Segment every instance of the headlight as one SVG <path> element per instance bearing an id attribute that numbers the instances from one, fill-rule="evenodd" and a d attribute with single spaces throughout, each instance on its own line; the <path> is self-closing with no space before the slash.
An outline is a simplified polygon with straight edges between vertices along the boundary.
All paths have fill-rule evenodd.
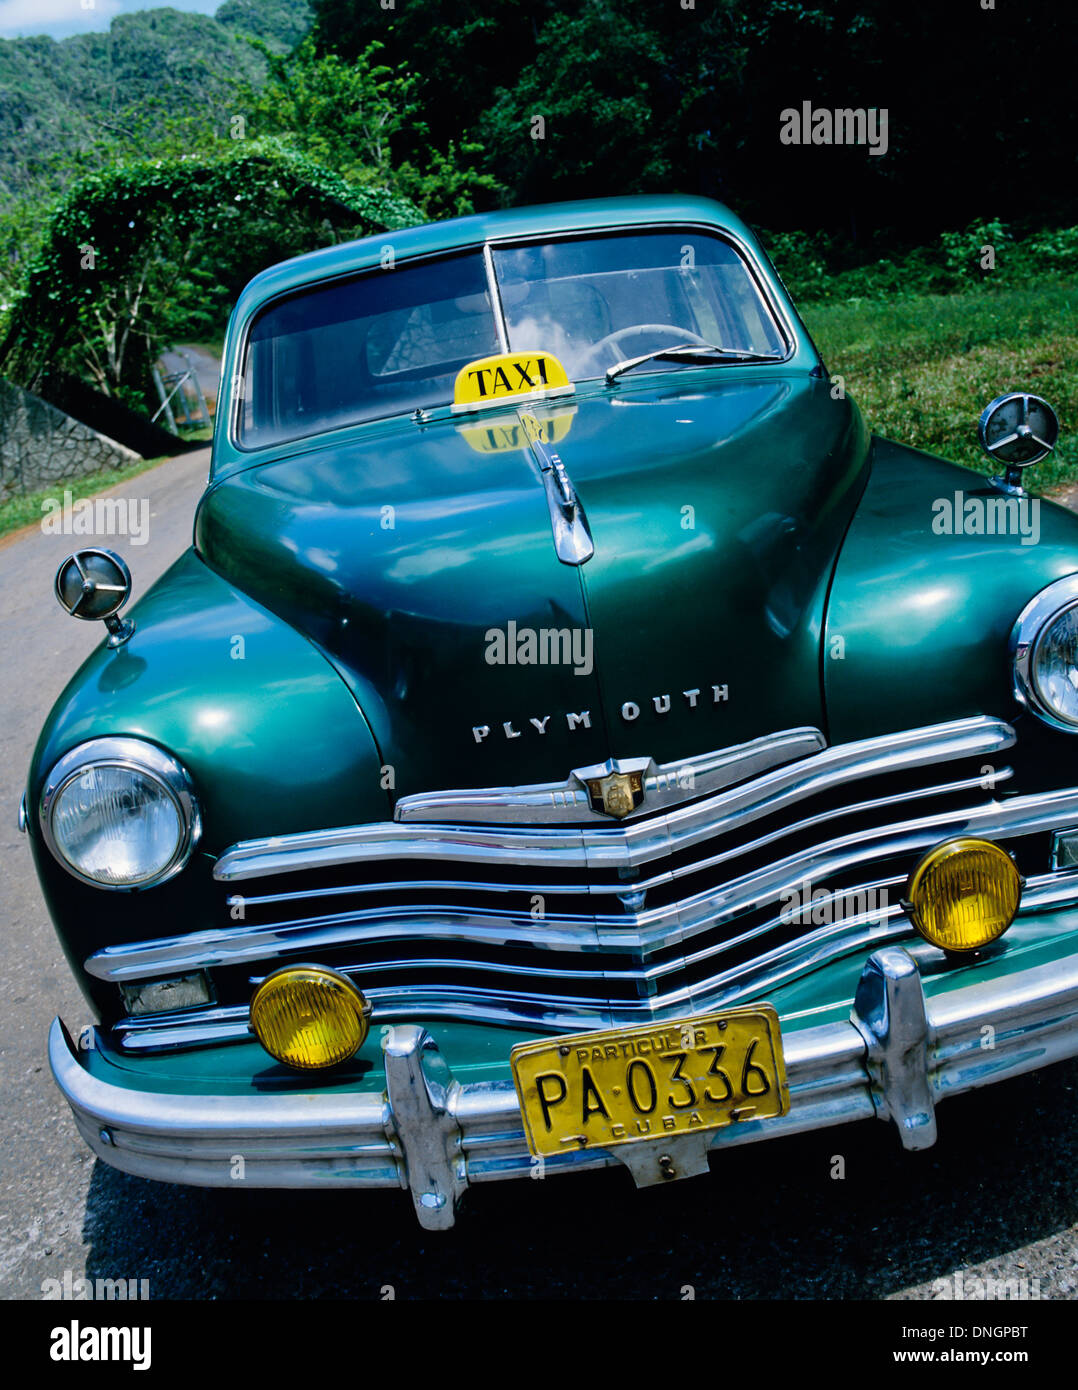
<path id="1" fill-rule="evenodd" d="M 1013 653 L 1016 697 L 1049 725 L 1071 732 L 1078 732 L 1078 575 L 1071 575 L 1050 585 L 1036 596 L 1020 614 L 1013 630 L 1011 644 Z"/>
<path id="2" fill-rule="evenodd" d="M 48 777 L 41 797 L 40 820 L 46 844 L 64 866 L 80 880 L 106 888 L 137 888 L 159 883 L 179 872 L 188 861 L 201 833 L 200 817 L 189 775 L 175 759 L 154 745 L 132 738 L 101 738 L 82 744 L 62 757 Z"/>

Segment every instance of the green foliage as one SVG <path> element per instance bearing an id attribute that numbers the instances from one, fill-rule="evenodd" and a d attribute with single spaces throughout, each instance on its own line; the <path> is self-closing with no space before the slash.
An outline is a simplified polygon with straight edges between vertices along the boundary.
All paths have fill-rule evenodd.
<path id="1" fill-rule="evenodd" d="M 1078 226 L 1039 233 L 1029 238 L 1023 245 L 1031 266 L 1036 272 L 1056 272 L 1067 274 L 1078 272 Z"/>
<path id="2" fill-rule="evenodd" d="M 521 69 L 513 86 L 498 88 L 478 124 L 478 136 L 501 179 L 528 201 L 548 196 L 582 197 L 594 192 L 597 185 L 633 192 L 670 186 L 676 165 L 669 135 L 677 130 L 677 122 L 665 122 L 667 100 L 655 87 L 666 56 L 656 36 L 635 25 L 629 14 L 609 8 L 602 0 L 587 0 L 577 13 L 552 15 L 539 35 L 535 60 Z"/>
<path id="3" fill-rule="evenodd" d="M 691 9 L 671 0 L 401 0 L 389 11 L 372 0 L 313 0 L 315 46 L 351 62 L 374 40 L 386 44 L 381 61 L 419 77 L 420 116 L 436 149 L 475 140 L 485 147 L 479 168 L 505 185 L 504 203 L 674 188 L 724 197 L 754 222 L 778 228 L 822 227 L 863 247 L 884 227 L 912 246 L 983 216 L 986 189 L 1021 188 L 1021 214 L 1031 225 L 1078 217 L 1078 188 L 1062 174 L 1057 154 L 1078 144 L 1078 109 L 1069 94 L 1075 23 L 1071 8 L 1000 5 L 988 15 L 975 4 L 899 5 L 882 0 L 696 0 Z M 779 142 L 780 114 L 807 99 L 818 107 L 886 108 L 890 115 L 888 152 L 876 158 L 863 147 L 788 146 Z M 531 141 L 530 120 L 536 113 L 547 117 L 547 142 Z M 401 160 L 416 159 L 405 131 L 394 154 Z M 1006 72 L 1006 100 L 1002 102 L 990 75 Z"/>
<path id="4" fill-rule="evenodd" d="M 941 238 L 945 267 L 959 283 L 980 283 L 994 273 L 994 269 L 982 268 L 981 262 L 986 252 L 993 252 L 998 263 L 1014 240 L 1008 228 L 997 218 L 990 221 L 977 221 L 961 232 L 943 232 Z"/>
<path id="5" fill-rule="evenodd" d="M 51 366 L 72 370 L 106 392 L 139 394 L 147 388 L 150 363 L 170 340 L 205 337 L 219 329 L 238 290 L 260 268 L 313 247 L 415 222 L 417 211 L 400 196 L 379 188 L 358 189 L 304 157 L 271 141 L 237 142 L 210 156 L 183 156 L 130 164 L 80 179 L 51 215 L 41 247 L 28 269 L 25 286 L 13 305 L 7 337 L 0 349 L 0 370 L 31 389 Z"/>
<path id="6" fill-rule="evenodd" d="M 258 85 L 265 71 L 265 58 L 244 35 L 255 34 L 277 51 L 300 39 L 311 15 L 301 0 L 227 0 L 215 18 L 165 9 L 118 15 L 107 32 L 78 35 L 58 42 L 44 36 L 0 42 L 0 305 L 8 303 L 39 243 L 56 198 L 79 177 L 131 159 L 177 156 L 207 150 L 228 133 L 236 107 L 236 86 Z"/>
<path id="7" fill-rule="evenodd" d="M 348 63 L 333 53 L 320 57 L 308 37 L 290 54 L 276 57 L 260 44 L 269 68 L 260 85 L 246 84 L 238 93 L 239 104 L 249 112 L 252 134 L 271 134 L 356 185 L 393 184 L 429 217 L 439 218 L 473 211 L 476 194 L 495 190 L 498 186 L 492 175 L 478 174 L 471 165 L 481 146 L 466 141 L 459 151 L 452 140 L 444 151 L 430 145 L 416 92 L 418 82 L 404 63 L 395 69 L 378 60 L 384 45 L 373 41 Z M 412 151 L 410 158 L 400 159 L 402 147 Z"/>
<path id="8" fill-rule="evenodd" d="M 800 304 L 816 302 L 877 302 L 912 299 L 931 294 L 950 294 L 980 287 L 987 291 L 1031 286 L 1075 274 L 1078 269 L 1078 227 L 1018 236 L 997 218 L 976 223 L 961 232 L 944 232 L 936 245 L 897 251 L 888 256 L 856 256 L 849 242 L 821 233 L 764 232 L 760 235 L 794 299 Z M 992 245 L 996 253 L 995 269 L 981 270 L 982 247 Z"/>
<path id="9" fill-rule="evenodd" d="M 314 40 L 319 53 L 335 52 L 351 62 L 373 42 L 384 44 L 383 61 L 398 70 L 404 65 L 422 79 L 421 99 L 424 109 L 424 130 L 410 139 L 404 131 L 398 154 L 402 161 L 418 162 L 427 141 L 445 152 L 450 142 L 469 138 L 477 117 L 496 89 L 510 85 L 534 56 L 536 27 L 558 6 L 543 0 L 399 0 L 394 10 L 383 10 L 376 0 L 315 0 Z M 497 177 L 499 171 L 488 163 L 488 171 Z"/>
<path id="10" fill-rule="evenodd" d="M 374 40 L 384 44 L 383 61 L 395 67 L 405 64 L 421 80 L 416 90 L 421 120 L 401 135 L 395 153 L 400 162 L 435 166 L 435 151 L 456 167 L 467 146 L 475 146 L 475 167 L 488 181 L 476 184 L 472 201 L 476 206 L 706 184 L 719 147 L 718 92 L 727 93 L 731 108 L 738 99 L 738 67 L 745 53 L 731 20 L 736 0 L 702 0 L 693 11 L 645 0 L 586 0 L 574 5 L 544 0 L 410 0 L 387 12 L 366 0 L 315 0 L 314 40 L 320 53 L 335 52 L 352 61 Z M 546 120 L 546 140 L 532 139 L 532 119 L 539 114 Z"/>
<path id="11" fill-rule="evenodd" d="M 785 232 L 759 232 L 760 237 L 792 297 L 798 302 L 823 298 L 827 298 L 832 276 L 828 266 L 833 254 L 832 241 L 823 233 Z"/>
<path id="12" fill-rule="evenodd" d="M 29 201 L 17 201 L 7 211 L 0 212 L 0 321 L 2 321 L 8 305 L 15 299 L 21 285 L 27 249 L 36 245 L 45 216 L 44 208 Z"/>
<path id="13" fill-rule="evenodd" d="M 429 144 L 420 155 L 422 169 L 407 159 L 398 165 L 393 175 L 397 187 L 420 208 L 430 221 L 474 213 L 477 205 L 487 204 L 503 189 L 494 175 L 480 172 L 475 166 L 484 149 L 481 143 L 465 141 L 459 147 L 452 140 L 444 152 Z"/>
<path id="14" fill-rule="evenodd" d="M 381 45 L 373 42 L 349 64 L 333 53 L 319 58 L 309 37 L 291 55 L 275 56 L 258 43 L 269 65 L 265 78 L 258 87 L 247 85 L 240 97 L 250 111 L 251 134 L 283 136 L 292 147 L 353 183 L 385 182 L 391 172 L 391 142 L 416 116 L 415 79 L 376 61 Z"/>
<path id="15" fill-rule="evenodd" d="M 273 52 L 284 52 L 296 46 L 310 28 L 313 15 L 305 0 L 226 0 L 215 12 L 214 19 L 218 24 L 237 33 L 261 39 Z"/>
<path id="16" fill-rule="evenodd" d="M 122 154 L 142 154 L 183 133 L 187 149 L 196 149 L 226 131 L 234 79 L 257 80 L 265 64 L 249 43 L 207 16 L 160 8 L 116 17 L 107 33 L 88 33 L 57 42 L 45 37 L 0 41 L 0 208 L 22 195 L 61 190 L 75 175 L 105 166 Z"/>

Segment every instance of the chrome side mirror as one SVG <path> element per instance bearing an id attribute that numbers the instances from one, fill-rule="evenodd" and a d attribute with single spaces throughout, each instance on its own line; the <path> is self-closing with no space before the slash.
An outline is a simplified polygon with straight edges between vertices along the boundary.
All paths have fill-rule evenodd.
<path id="1" fill-rule="evenodd" d="M 1020 494 L 1023 490 L 1021 480 L 1024 469 L 1044 459 L 1054 448 L 1059 436 L 1059 421 L 1052 407 L 1040 397 L 1022 392 L 1003 394 L 991 402 L 982 414 L 978 426 L 978 435 L 981 446 L 993 460 L 1005 464 L 1005 475 L 991 479 L 993 484 L 1007 492 Z"/>
<path id="2" fill-rule="evenodd" d="M 109 630 L 108 646 L 115 649 L 125 643 L 135 631 L 134 622 L 121 620 L 117 615 L 130 596 L 132 581 L 130 571 L 121 557 L 108 549 L 88 548 L 73 553 L 61 563 L 55 578 L 55 591 L 58 602 L 71 616 L 88 621 L 103 621 Z"/>

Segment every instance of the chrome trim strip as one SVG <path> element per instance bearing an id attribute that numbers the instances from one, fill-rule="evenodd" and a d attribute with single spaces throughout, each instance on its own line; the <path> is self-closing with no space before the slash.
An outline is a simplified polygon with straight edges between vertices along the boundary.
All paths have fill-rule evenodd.
<path id="1" fill-rule="evenodd" d="M 18 815 L 17 826 L 20 833 L 27 834 L 28 819 L 27 806 L 27 793 L 24 791 L 21 797 L 18 810 Z"/>
<path id="2" fill-rule="evenodd" d="M 195 1015 L 191 1010 L 136 1016 L 120 1020 L 112 1029 L 123 1048 L 133 1051 L 190 1048 L 250 1039 L 248 1004 L 201 1009 Z"/>
<path id="3" fill-rule="evenodd" d="M 884 910 L 872 910 L 832 923 L 699 982 L 612 1003 L 606 996 L 570 996 L 509 989 L 504 982 L 507 975 L 533 973 L 530 967 L 517 969 L 463 960 L 451 964 L 477 972 L 488 971 L 497 978 L 492 986 L 448 986 L 434 983 L 404 987 L 369 985 L 370 977 L 393 966 L 362 964 L 341 967 L 341 973 L 357 977 L 376 1011 L 400 1019 L 444 1019 L 520 1026 L 522 1022 L 550 1028 L 602 1027 L 674 1016 L 687 1009 L 699 1011 L 723 1007 L 774 988 L 845 955 L 892 940 L 920 940 L 896 900 Z M 125 1019 L 113 1029 L 125 1050 L 141 1052 L 249 1039 L 246 1005 L 206 1011 Z M 1078 873 L 1048 874 L 1028 879 L 1018 918 L 1078 903 Z M 743 936 L 656 966 L 623 972 L 619 977 L 646 985 L 669 974 L 683 974 L 687 965 L 695 965 L 779 924 L 781 915 Z M 841 890 L 818 902 L 823 904 L 870 889 L 894 889 L 906 880 L 892 877 L 853 889 Z M 433 962 L 415 961 L 416 969 Z M 593 978 L 590 970 L 580 978 Z"/>
<path id="4" fill-rule="evenodd" d="M 395 822 L 444 821 L 463 823 L 543 825 L 576 821 L 610 826 L 612 818 L 591 808 L 585 780 L 619 770 L 630 770 L 627 760 L 612 760 L 608 763 L 573 770 L 564 782 L 517 786 L 451 790 L 414 794 L 400 799 L 394 809 Z M 826 739 L 818 729 L 802 726 L 693 758 L 657 765 L 651 759 L 629 760 L 646 768 L 644 780 L 645 803 L 623 819 L 627 822 L 650 814 L 659 806 L 675 804 L 760 774 L 776 766 L 811 755 L 827 748 Z"/>
<path id="5" fill-rule="evenodd" d="M 720 833 L 735 824 L 778 812 L 792 802 L 853 780 L 964 757 L 993 755 L 1015 744 L 1014 730 L 1002 721 L 982 716 L 837 746 L 767 774 L 733 790 L 669 812 L 613 826 L 560 829 L 517 827 L 496 829 L 378 823 L 241 842 L 228 849 L 215 864 L 214 877 L 227 883 L 279 873 L 383 859 L 455 859 L 475 863 L 507 862 L 527 866 L 559 864 L 581 867 L 634 867 Z"/>
<path id="6" fill-rule="evenodd" d="M 513 885 L 486 878 L 405 878 L 387 883 L 340 884 L 327 888 L 297 888 L 289 892 L 264 892 L 260 894 L 234 894 L 226 900 L 230 903 L 242 902 L 247 909 L 292 902 L 315 906 L 326 899 L 382 894 L 383 898 L 398 892 L 459 892 L 463 894 L 517 894 L 519 898 L 565 894 L 607 899 L 603 906 L 611 906 L 610 899 L 648 891 L 710 866 L 766 846 L 788 834 L 843 816 L 904 803 L 908 796 L 879 796 L 872 801 L 855 802 L 783 827 L 754 841 L 743 842 L 725 852 L 649 878 L 633 878 L 612 883 L 551 883 L 545 880 Z M 917 800 L 981 787 L 981 778 L 973 777 L 954 783 L 943 783 L 918 790 Z M 347 912 L 319 917 L 307 913 L 302 921 L 310 926 L 326 920 L 348 920 Z M 999 767 L 991 774 L 996 784 L 1015 776 L 1010 767 Z M 617 928 L 636 919 L 629 913 L 610 919 Z M 532 944 L 550 944 L 550 931 L 543 931 L 542 939 Z M 548 913 L 546 921 L 573 920 Z M 395 914 L 391 897 L 384 910 Z M 285 926 L 296 926 L 295 919 Z M 451 910 L 435 906 L 434 910 Z"/>
<path id="7" fill-rule="evenodd" d="M 930 848 L 953 835 L 976 834 L 999 838 L 1051 830 L 1056 822 L 1078 813 L 1078 789 L 1041 795 L 1013 797 L 1010 801 L 898 823 L 836 838 L 668 906 L 617 916 L 553 916 L 534 924 L 519 913 L 456 908 L 387 906 L 299 922 L 208 931 L 108 947 L 86 959 L 85 969 L 96 978 L 120 983 L 224 965 L 241 965 L 292 951 L 315 951 L 371 940 L 441 940 L 517 942 L 539 948 L 587 951 L 649 951 L 669 941 L 674 930 L 682 941 L 737 918 L 744 910 L 768 903 L 812 880 L 819 884 L 833 875 L 874 860 Z M 1067 901 L 1076 876 L 1057 872 L 1030 884 L 1047 883 L 1058 901 Z M 856 886 L 835 891 L 857 892 Z M 769 930 L 766 923 L 752 934 Z"/>
<path id="8" fill-rule="evenodd" d="M 754 840 L 744 841 L 708 856 L 646 880 L 631 879 L 631 887 L 648 889 L 661 883 L 672 882 L 778 843 L 793 835 L 851 814 L 855 815 L 888 807 L 903 805 L 911 799 L 908 795 L 900 794 L 844 805 L 800 821 L 789 822 Z M 980 787 L 982 779 L 974 778 L 936 785 L 918 790 L 916 800 Z M 871 831 L 859 832 L 857 837 L 900 833 L 918 825 L 920 821 L 893 822 Z M 825 842 L 796 856 L 791 856 L 791 861 L 809 859 L 823 850 L 850 842 L 851 836 Z M 1004 781 L 1013 776 L 1013 769 L 1002 768 L 992 774 L 995 781 Z M 744 881 L 755 883 L 760 875 L 749 875 Z M 957 812 L 950 815 L 949 819 L 956 819 L 969 813 Z"/>
<path id="9" fill-rule="evenodd" d="M 489 242 L 483 242 L 482 253 L 492 313 L 494 317 L 496 330 L 502 352 L 507 354 L 510 350 L 500 289 L 493 261 L 493 255 Z"/>
<path id="10" fill-rule="evenodd" d="M 1029 834 L 1050 829 L 1060 816 L 1078 812 L 1078 788 L 1062 792 L 1013 798 L 1004 804 L 992 803 L 964 811 L 943 813 L 842 836 L 727 883 L 720 889 L 685 899 L 677 904 L 677 921 L 683 932 L 701 930 L 701 913 L 705 914 L 704 926 L 718 920 L 714 912 L 721 903 L 723 918 L 738 914 L 750 903 L 766 902 L 813 876 L 818 881 L 871 860 L 912 853 L 958 834 L 979 834 L 990 838 Z M 637 913 L 637 920 L 650 926 L 659 913 L 669 913 L 672 909 L 659 909 L 654 913 Z"/>
<path id="11" fill-rule="evenodd" d="M 243 902 L 248 909 L 291 902 L 317 904 L 319 900 L 343 896 L 425 891 L 444 892 L 515 894 L 520 896 L 570 894 L 593 897 L 622 897 L 628 892 L 645 892 L 723 861 L 765 846 L 788 835 L 842 816 L 902 804 L 910 798 L 905 793 L 846 805 L 786 826 L 754 841 L 740 842 L 727 852 L 643 879 L 636 878 L 606 883 L 584 883 L 536 881 L 512 886 L 504 881 L 481 879 L 412 879 L 389 882 L 358 883 L 277 893 L 232 895 L 227 902 Z M 917 800 L 982 787 L 983 778 L 975 777 L 918 789 Z M 992 773 L 996 785 L 1013 777 L 1013 769 L 1001 767 Z M 631 918 L 619 915 L 615 922 L 620 925 Z"/>
<path id="12" fill-rule="evenodd" d="M 951 812 L 846 835 L 815 846 L 724 884 L 667 906 L 622 916 L 552 917 L 535 924 L 515 913 L 434 906 L 375 908 L 304 922 L 230 928 L 107 948 L 86 959 L 85 968 L 93 976 L 119 983 L 200 968 L 255 961 L 293 950 L 311 951 L 389 936 L 405 941 L 417 937 L 518 942 L 540 947 L 620 951 L 652 949 L 668 941 L 673 930 L 684 940 L 737 917 L 747 909 L 770 902 L 810 880 L 818 882 L 867 862 L 925 849 L 953 835 L 974 834 L 992 838 L 1038 833 L 1078 813 L 1078 788 Z M 1073 875 L 1051 874 L 1050 882 L 1062 891 Z"/>
<path id="13" fill-rule="evenodd" d="M 245 1180 L 250 1187 L 410 1187 L 420 1224 L 441 1229 L 452 1224 L 456 1203 L 469 1185 L 530 1175 L 534 1166 L 525 1142 L 517 1101 L 509 1075 L 468 1085 L 458 1083 L 425 1029 L 395 1028 L 385 1091 L 264 1093 L 239 1095 L 158 1093 L 117 1086 L 87 1072 L 62 1022 L 55 1019 L 48 1035 L 50 1068 L 90 1149 L 106 1163 L 137 1176 L 204 1186 L 231 1186 L 235 1152 L 246 1154 Z M 917 1120 L 952 1095 L 1017 1076 L 1078 1054 L 1078 954 L 995 979 L 967 966 L 959 984 L 914 981 L 909 953 L 884 948 L 866 963 L 850 1020 L 795 1030 L 784 1019 L 783 1044 L 792 1105 L 786 1117 L 731 1125 L 711 1137 L 710 1150 L 871 1118 L 891 1118 L 905 1141 L 931 1139 L 931 1126 Z M 613 1166 L 617 1152 L 587 1149 L 545 1161 L 545 1173 Z M 993 1030 L 995 1046 L 987 1052 L 980 1044 L 985 1025 Z"/>

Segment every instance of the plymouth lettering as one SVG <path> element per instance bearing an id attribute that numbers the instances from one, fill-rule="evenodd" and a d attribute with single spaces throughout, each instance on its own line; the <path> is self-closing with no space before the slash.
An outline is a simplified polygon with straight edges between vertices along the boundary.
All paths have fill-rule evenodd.
<path id="1" fill-rule="evenodd" d="M 711 684 L 710 689 L 711 695 L 701 703 L 702 688 L 692 688 L 680 692 L 688 709 L 696 709 L 723 704 L 729 701 L 729 684 Z M 591 710 L 583 710 L 564 714 L 569 733 L 581 728 L 591 729 Z M 665 693 L 650 697 L 650 703 L 656 715 L 662 717 L 670 713 L 673 707 L 672 694 Z M 632 723 L 641 716 L 641 704 L 628 699 L 620 707 L 621 718 L 626 723 Z M 528 716 L 528 722 L 539 736 L 545 735 L 552 715 L 548 713 L 542 716 Z M 518 730 L 512 720 L 501 721 L 504 738 L 508 740 L 519 738 L 528 729 Z M 484 742 L 491 734 L 491 726 L 487 724 L 472 726 L 472 737 L 476 744 Z M 515 628 L 511 635 L 513 642 L 506 643 L 505 651 L 513 651 L 518 654 L 506 658 L 507 664 L 531 659 L 521 657 L 515 644 L 518 634 Z M 487 639 L 503 635 L 492 629 Z M 561 637 L 560 633 L 553 633 L 551 637 Z"/>

